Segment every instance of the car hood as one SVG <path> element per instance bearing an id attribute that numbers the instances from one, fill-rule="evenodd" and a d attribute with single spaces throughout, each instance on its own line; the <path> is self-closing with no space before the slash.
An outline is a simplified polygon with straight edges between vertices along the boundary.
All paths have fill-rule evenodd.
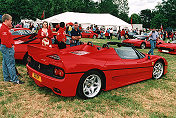
<path id="1" fill-rule="evenodd" d="M 176 49 L 176 44 L 168 43 L 163 43 L 165 44 L 161 44 L 157 47 L 159 47 L 172 48 Z"/>

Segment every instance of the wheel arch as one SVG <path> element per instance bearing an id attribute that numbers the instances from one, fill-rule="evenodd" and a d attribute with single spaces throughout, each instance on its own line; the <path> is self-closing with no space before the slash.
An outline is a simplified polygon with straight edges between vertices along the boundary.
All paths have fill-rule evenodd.
<path id="1" fill-rule="evenodd" d="M 154 63 L 158 62 L 162 62 L 164 65 L 165 67 L 165 61 L 161 58 L 160 58 Z"/>
<path id="2" fill-rule="evenodd" d="M 91 69 L 87 71 L 82 75 L 82 76 L 87 73 L 93 71 L 95 71 L 99 73 L 102 77 L 102 82 L 103 80 L 102 85 L 102 89 L 106 89 L 106 77 L 103 71 L 99 69 Z"/>

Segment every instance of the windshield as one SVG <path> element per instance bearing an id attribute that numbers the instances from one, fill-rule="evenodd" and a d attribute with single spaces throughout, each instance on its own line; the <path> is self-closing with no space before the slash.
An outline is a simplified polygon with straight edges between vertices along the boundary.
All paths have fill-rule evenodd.
<path id="1" fill-rule="evenodd" d="M 140 59 L 145 57 L 146 56 L 142 53 L 131 47 L 118 47 L 120 48 L 115 48 L 116 53 L 118 54 L 120 58 L 125 59 Z"/>
<path id="2" fill-rule="evenodd" d="M 144 36 L 137 36 L 136 39 L 144 40 L 148 38 Z"/>
<path id="3" fill-rule="evenodd" d="M 9 31 L 13 34 L 11 35 L 28 35 L 32 34 L 32 31 L 28 30 L 21 30 L 13 31 L 15 30 L 11 30 Z"/>

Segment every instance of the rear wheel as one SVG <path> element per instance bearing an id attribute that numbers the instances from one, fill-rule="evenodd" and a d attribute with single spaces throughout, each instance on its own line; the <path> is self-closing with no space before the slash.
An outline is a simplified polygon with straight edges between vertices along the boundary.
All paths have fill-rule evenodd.
<path id="1" fill-rule="evenodd" d="M 102 84 L 102 79 L 101 81 L 102 76 L 96 71 L 92 71 L 85 73 L 81 78 L 80 83 L 79 81 L 77 92 L 78 96 L 79 96 L 84 99 L 94 98 L 95 97 L 101 92 Z"/>
<path id="2" fill-rule="evenodd" d="M 146 48 L 146 44 L 144 43 L 142 43 L 140 47 L 141 49 L 145 49 Z"/>
<path id="3" fill-rule="evenodd" d="M 153 77 L 154 79 L 158 79 L 161 78 L 164 72 L 164 64 L 162 62 L 158 61 L 157 61 L 154 66 L 153 69 Z"/>

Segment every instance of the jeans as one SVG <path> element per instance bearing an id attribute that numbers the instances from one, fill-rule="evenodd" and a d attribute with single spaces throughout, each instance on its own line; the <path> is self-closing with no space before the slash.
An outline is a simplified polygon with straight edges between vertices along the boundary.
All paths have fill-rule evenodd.
<path id="1" fill-rule="evenodd" d="M 150 54 L 150 52 L 152 56 L 153 55 L 155 54 L 153 52 L 156 46 L 156 40 L 150 40 L 151 48 L 149 52 L 147 53 Z"/>
<path id="2" fill-rule="evenodd" d="M 5 81 L 9 81 L 16 82 L 18 81 L 18 77 L 16 73 L 15 62 L 14 54 L 15 52 L 13 46 L 12 48 L 8 48 L 4 45 L 0 45 L 0 49 L 2 53 L 3 57 L 2 65 L 3 71 L 4 82 Z"/>

